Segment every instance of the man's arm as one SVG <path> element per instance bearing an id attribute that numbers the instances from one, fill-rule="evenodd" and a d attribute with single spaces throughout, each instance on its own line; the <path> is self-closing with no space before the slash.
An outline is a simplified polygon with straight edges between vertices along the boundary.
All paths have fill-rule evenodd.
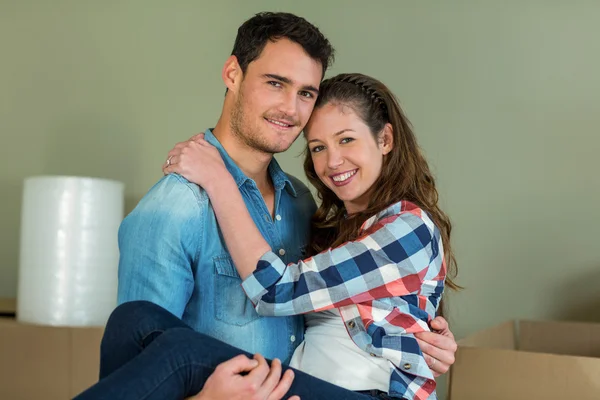
<path id="1" fill-rule="evenodd" d="M 120 251 L 119 272 L 118 303 L 139 300 L 147 300 L 159 305 L 181 318 L 194 289 L 193 263 L 197 261 L 204 228 L 202 207 L 208 201 L 202 198 L 196 187 L 177 175 L 169 175 L 161 179 L 144 197 L 133 211 L 124 219 L 119 230 L 119 247 Z"/>

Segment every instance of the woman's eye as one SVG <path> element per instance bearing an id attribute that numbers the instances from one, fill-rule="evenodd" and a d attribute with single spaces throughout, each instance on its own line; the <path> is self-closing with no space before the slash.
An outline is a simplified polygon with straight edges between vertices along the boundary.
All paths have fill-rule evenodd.
<path id="1" fill-rule="evenodd" d="M 343 144 L 344 144 L 354 141 L 354 139 L 352 138 L 344 138 L 339 142 Z"/>
<path id="2" fill-rule="evenodd" d="M 324 148 L 324 146 L 316 146 L 311 149 L 311 152 L 316 153 L 317 153 L 323 150 Z"/>

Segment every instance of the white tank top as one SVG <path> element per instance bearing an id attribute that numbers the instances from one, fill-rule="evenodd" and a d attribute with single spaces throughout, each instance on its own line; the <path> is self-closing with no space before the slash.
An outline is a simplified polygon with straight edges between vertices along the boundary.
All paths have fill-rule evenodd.
<path id="1" fill-rule="evenodd" d="M 393 369 L 391 362 L 383 358 L 371 356 L 362 350 L 351 340 L 338 310 L 334 309 L 325 311 L 305 314 L 306 326 L 306 331 L 304 340 L 295 351 L 290 362 L 290 366 L 318 378 L 349 390 L 355 391 L 377 389 L 387 393 L 389 389 L 390 376 Z"/>

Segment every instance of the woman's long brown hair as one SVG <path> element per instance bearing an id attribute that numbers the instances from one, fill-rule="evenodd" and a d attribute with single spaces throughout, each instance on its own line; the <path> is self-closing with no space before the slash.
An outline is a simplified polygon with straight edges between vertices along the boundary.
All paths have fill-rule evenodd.
<path id="1" fill-rule="evenodd" d="M 376 79 L 360 74 L 341 74 L 323 81 L 315 107 L 317 109 L 329 104 L 349 107 L 367 124 L 376 141 L 387 123 L 392 124 L 393 136 L 393 148 L 384 158 L 381 174 L 373 186 L 369 203 L 366 209 L 359 213 L 347 215 L 343 203 L 318 177 L 309 151 L 305 152 L 304 169 L 309 180 L 316 189 L 322 202 L 312 219 L 312 234 L 308 253 L 313 255 L 329 248 L 338 246 L 358 237 L 360 228 L 367 219 L 401 200 L 410 201 L 426 211 L 440 231 L 447 270 L 446 285 L 455 290 L 460 288 L 453 280 L 457 274 L 457 266 L 450 241 L 452 227 L 449 217 L 440 209 L 434 178 L 418 144 L 409 122 L 392 92 L 382 83 Z"/>

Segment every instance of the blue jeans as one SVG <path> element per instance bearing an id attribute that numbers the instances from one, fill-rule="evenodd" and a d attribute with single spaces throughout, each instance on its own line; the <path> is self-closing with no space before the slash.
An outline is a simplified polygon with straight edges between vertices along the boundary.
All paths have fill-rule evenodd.
<path id="1" fill-rule="evenodd" d="M 109 318 L 101 345 L 100 380 L 96 384 L 77 396 L 75 400 L 117 400 L 121 399 L 134 400 L 180 400 L 198 393 L 208 378 L 219 364 L 241 354 L 252 355 L 209 336 L 196 332 L 171 313 L 152 303 L 145 301 L 136 301 L 122 304 L 115 309 Z M 386 399 L 386 395 L 382 393 L 366 392 L 360 393 L 347 390 L 301 372 L 295 370 L 295 379 L 287 396 L 299 395 L 302 400 L 337 399 L 359 400 Z"/>

